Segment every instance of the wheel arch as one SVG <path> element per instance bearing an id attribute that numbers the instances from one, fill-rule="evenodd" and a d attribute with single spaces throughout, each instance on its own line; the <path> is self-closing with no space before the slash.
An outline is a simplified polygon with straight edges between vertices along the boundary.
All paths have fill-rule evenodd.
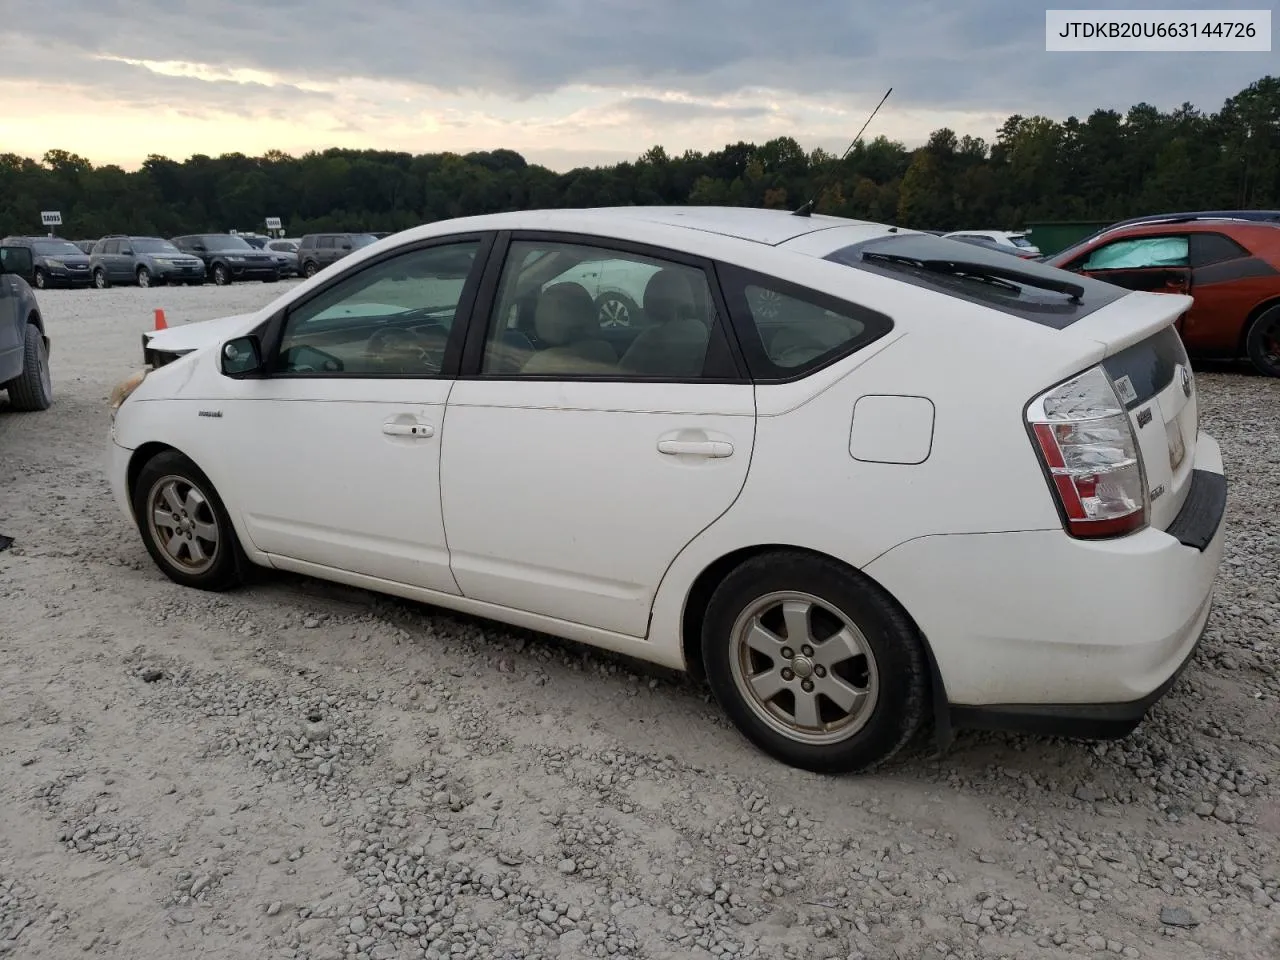
<path id="1" fill-rule="evenodd" d="M 138 446 L 131 454 L 126 470 L 125 494 L 129 504 L 131 513 L 136 513 L 132 505 L 138 479 L 143 468 L 159 454 L 167 452 L 176 453 L 184 457 L 206 476 L 212 486 L 212 492 L 222 504 L 232 528 L 235 544 L 237 569 L 246 576 L 255 563 L 246 550 L 246 543 L 250 543 L 237 515 L 227 503 L 217 486 L 198 460 L 179 447 L 163 441 L 148 441 Z"/>
<path id="2" fill-rule="evenodd" d="M 27 323 L 36 327 L 41 332 L 42 336 L 46 335 L 43 320 L 38 310 L 34 308 L 29 311 L 27 318 Z"/>
<path id="3" fill-rule="evenodd" d="M 1248 314 L 1241 328 L 1238 345 L 1238 356 L 1247 357 L 1247 342 L 1249 333 L 1255 321 L 1263 314 L 1273 308 L 1280 307 L 1280 296 L 1273 296 L 1256 305 Z"/>
<path id="4" fill-rule="evenodd" d="M 129 460 L 126 475 L 126 491 L 131 501 L 139 474 L 145 465 L 161 452 L 172 451 L 192 459 L 185 452 L 167 443 L 155 441 L 149 441 L 141 445 L 134 450 Z"/>
<path id="5" fill-rule="evenodd" d="M 709 563 L 695 578 L 686 596 L 680 622 L 680 646 L 687 673 L 699 682 L 704 682 L 706 677 L 701 654 L 701 628 L 713 593 L 731 572 L 747 561 L 774 552 L 802 553 L 837 564 L 873 584 L 900 612 L 913 627 L 921 642 L 927 665 L 930 689 L 927 694 L 939 749 L 944 749 L 952 740 L 949 703 L 943 679 L 928 638 L 910 612 L 882 584 L 846 561 L 823 552 L 790 544 L 777 543 L 752 545 L 734 550 Z"/>

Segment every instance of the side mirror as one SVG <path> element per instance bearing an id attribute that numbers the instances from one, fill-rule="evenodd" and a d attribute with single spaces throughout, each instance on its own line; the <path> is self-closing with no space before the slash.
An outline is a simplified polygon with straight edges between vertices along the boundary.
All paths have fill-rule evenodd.
<path id="1" fill-rule="evenodd" d="M 352 243 L 345 241 L 341 243 L 340 248 L 345 251 L 350 251 L 352 248 Z"/>
<path id="2" fill-rule="evenodd" d="M 220 360 L 221 371 L 225 376 L 236 379 L 244 378 L 261 372 L 262 364 L 261 350 L 257 337 L 251 335 L 234 339 L 224 343 L 221 349 Z"/>
<path id="3" fill-rule="evenodd" d="M 202 253 L 207 252 L 207 247 L 202 244 L 193 244 L 190 248 L 193 252 Z"/>
<path id="4" fill-rule="evenodd" d="M 10 274 L 28 278 L 33 275 L 34 260 L 32 252 L 29 248 L 14 246 L 0 247 L 0 274 Z"/>
<path id="5" fill-rule="evenodd" d="M 134 255 L 134 250 L 130 247 L 125 247 L 120 251 L 122 255 L 126 255 L 130 256 Z"/>

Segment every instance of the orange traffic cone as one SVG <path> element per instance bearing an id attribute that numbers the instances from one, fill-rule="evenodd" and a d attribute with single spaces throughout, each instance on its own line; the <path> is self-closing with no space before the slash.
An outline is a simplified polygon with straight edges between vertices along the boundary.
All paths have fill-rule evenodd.
<path id="1" fill-rule="evenodd" d="M 155 325 L 154 329 L 158 331 L 167 329 L 167 325 L 163 308 L 156 308 L 154 312 L 155 321 Z"/>

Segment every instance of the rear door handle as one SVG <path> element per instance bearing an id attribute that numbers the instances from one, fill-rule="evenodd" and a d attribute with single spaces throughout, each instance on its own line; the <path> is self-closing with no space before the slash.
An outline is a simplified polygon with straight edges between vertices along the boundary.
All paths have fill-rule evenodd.
<path id="1" fill-rule="evenodd" d="M 419 423 L 410 423 L 394 421 L 388 421 L 383 424 L 382 431 L 385 435 L 394 436 L 428 438 L 434 436 L 434 428 L 431 424 Z"/>
<path id="2" fill-rule="evenodd" d="M 677 455 L 698 456 L 710 458 L 723 458 L 731 456 L 733 452 L 733 445 L 726 441 L 698 441 L 660 440 L 657 445 L 659 452 L 668 455 Z"/>

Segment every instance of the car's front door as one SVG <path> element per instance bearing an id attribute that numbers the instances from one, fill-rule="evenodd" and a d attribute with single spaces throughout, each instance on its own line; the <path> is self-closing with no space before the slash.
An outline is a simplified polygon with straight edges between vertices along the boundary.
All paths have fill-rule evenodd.
<path id="1" fill-rule="evenodd" d="M 459 593 L 449 568 L 438 483 L 440 445 L 445 431 L 444 410 L 465 326 L 491 236 L 472 234 L 439 239 L 393 252 L 341 274 L 273 319 L 265 336 L 265 377 L 230 381 L 231 400 L 224 404 L 227 470 L 235 485 L 228 506 L 237 511 L 252 545 L 269 554 L 309 564 L 453 594 Z"/>
<path id="2" fill-rule="evenodd" d="M 596 239 L 550 234 L 516 234 L 494 254 L 463 356 L 463 372 L 449 397 L 441 465 L 443 509 L 454 577 L 466 597 L 638 638 L 646 635 L 653 596 L 668 566 L 686 544 L 730 508 L 745 483 L 755 436 L 754 390 L 732 352 L 709 265 L 695 258 Z M 622 355 L 601 333 L 599 314 L 589 292 L 577 281 L 583 264 L 618 258 L 649 268 L 648 325 Z"/>
<path id="3" fill-rule="evenodd" d="M 1191 272 L 1188 234 L 1184 233 L 1122 238 L 1096 247 L 1069 267 L 1090 276 L 1136 291 L 1182 294 L 1191 294 Z"/>

